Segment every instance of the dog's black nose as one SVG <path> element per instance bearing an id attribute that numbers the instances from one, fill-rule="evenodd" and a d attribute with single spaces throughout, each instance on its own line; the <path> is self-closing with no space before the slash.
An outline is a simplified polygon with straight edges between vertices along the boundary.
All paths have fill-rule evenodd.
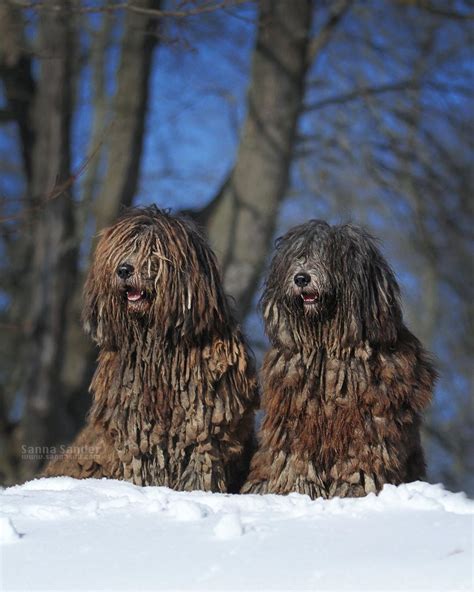
<path id="1" fill-rule="evenodd" d="M 302 288 L 306 286 L 310 283 L 311 279 L 310 275 L 306 273 L 299 273 L 294 276 L 294 282 L 297 286 Z"/>
<path id="2" fill-rule="evenodd" d="M 124 280 L 128 278 L 132 275 L 134 271 L 134 267 L 129 264 L 125 263 L 120 265 L 119 265 L 116 271 L 117 275 L 122 279 Z"/>

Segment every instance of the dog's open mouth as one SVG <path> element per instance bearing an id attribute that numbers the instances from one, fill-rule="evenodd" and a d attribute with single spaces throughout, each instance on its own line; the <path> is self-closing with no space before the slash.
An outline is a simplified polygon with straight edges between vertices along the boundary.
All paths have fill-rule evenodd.
<path id="1" fill-rule="evenodd" d="M 138 288 L 132 287 L 127 287 L 124 292 L 125 299 L 130 306 L 134 307 L 139 306 L 145 303 L 148 303 L 148 296 L 146 290 Z"/>
<path id="2" fill-rule="evenodd" d="M 316 303 L 318 298 L 318 294 L 316 293 L 303 293 L 302 292 L 301 297 L 305 306 L 314 304 Z"/>
<path id="3" fill-rule="evenodd" d="M 145 291 L 143 290 L 139 290 L 130 288 L 126 290 L 126 297 L 129 302 L 137 302 L 141 300 L 146 298 Z"/>

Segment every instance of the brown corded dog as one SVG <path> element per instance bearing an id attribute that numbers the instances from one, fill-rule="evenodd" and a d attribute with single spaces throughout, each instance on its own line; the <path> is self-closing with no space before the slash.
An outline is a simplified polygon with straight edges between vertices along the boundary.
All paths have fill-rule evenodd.
<path id="1" fill-rule="evenodd" d="M 180 490 L 238 491 L 247 470 L 253 439 L 253 422 L 257 391 L 253 364 L 233 317 L 222 288 L 214 256 L 206 242 L 190 222 L 150 207 L 131 210 L 101 235 L 85 288 L 84 319 L 86 330 L 100 347 L 99 363 L 91 385 L 93 401 L 87 424 L 63 458 L 51 462 L 44 473 L 48 476 L 65 475 L 79 478 L 92 477 L 107 477 L 127 480 L 140 485 L 161 485 Z"/>
<path id="2" fill-rule="evenodd" d="M 248 493 L 280 493 L 299 492 L 313 497 L 358 496 L 379 491 L 385 483 L 398 484 L 424 478 L 425 462 L 420 440 L 421 413 L 430 403 L 436 374 L 428 356 L 420 343 L 404 325 L 399 300 L 399 289 L 393 273 L 369 235 L 359 228 L 349 225 L 331 227 L 325 222 L 314 220 L 291 230 L 278 241 L 262 300 L 262 307 L 267 333 L 272 343 L 263 365 L 263 407 L 266 414 L 261 431 L 261 443 L 252 461 L 250 475 L 242 491 Z"/>

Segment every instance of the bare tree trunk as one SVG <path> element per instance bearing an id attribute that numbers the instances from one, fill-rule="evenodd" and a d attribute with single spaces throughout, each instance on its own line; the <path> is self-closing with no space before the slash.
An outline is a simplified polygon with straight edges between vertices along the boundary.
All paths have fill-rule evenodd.
<path id="1" fill-rule="evenodd" d="M 149 81 L 154 50 L 157 42 L 157 18 L 129 11 L 125 18 L 121 47 L 121 58 L 117 78 L 117 89 L 112 103 L 111 126 L 104 129 L 107 107 L 104 93 L 100 89 L 104 87 L 104 53 L 110 31 L 110 16 L 105 16 L 103 29 L 99 34 L 94 62 L 96 99 L 94 103 L 94 123 L 90 146 L 90 153 L 98 148 L 99 143 L 104 139 L 104 149 L 107 155 L 107 167 L 101 186 L 96 188 L 98 180 L 98 162 L 103 150 L 98 151 L 87 173 L 83 196 L 86 209 L 84 215 L 90 214 L 89 203 L 95 199 L 95 227 L 98 232 L 115 219 L 123 206 L 131 206 L 137 190 L 142 151 L 145 122 L 149 99 Z M 82 281 L 79 281 L 70 306 L 65 365 L 62 376 L 73 424 L 71 438 L 83 422 L 89 403 L 87 392 L 95 362 L 96 352 L 89 339 L 84 336 L 79 322 L 82 299 Z M 158 10 L 162 3 L 157 0 L 141 0 L 133 5 Z"/>
<path id="2" fill-rule="evenodd" d="M 19 234 L 5 241 L 6 254 L 9 264 L 2 276 L 1 283 L 3 289 L 12 296 L 7 316 L 8 320 L 11 325 L 4 347 L 7 353 L 6 366 L 9 372 L 0 391 L 0 482 L 15 483 L 19 460 L 15 452 L 14 436 L 15 432 L 15 422 L 11 420 L 10 416 L 16 395 L 23 381 L 23 372 L 18 361 L 18 353 L 24 346 L 24 334 L 23 327 L 30 296 L 27 287 L 28 271 L 33 250 L 31 231 L 34 217 L 32 210 L 33 201 L 31 188 L 32 178 L 32 155 L 34 144 L 34 135 L 33 108 L 35 93 L 35 85 L 32 74 L 30 54 L 27 49 L 23 31 L 24 25 L 20 9 L 11 2 L 6 0 L 0 4 L 0 73 L 6 100 L 6 107 L 2 114 L 2 120 L 13 121 L 17 124 L 18 134 L 22 157 L 26 191 L 21 219 L 18 224 Z M 2 214 L 11 215 L 6 202 Z"/>
<path id="3" fill-rule="evenodd" d="M 84 176 L 80 200 L 76 209 L 76 233 L 78 245 L 84 236 L 88 224 L 93 220 L 92 211 L 93 205 L 100 191 L 100 170 L 105 150 L 108 114 L 110 105 L 106 90 L 106 64 L 107 48 L 111 45 L 113 29 L 116 21 L 113 15 L 102 15 L 102 27 L 96 32 L 91 49 L 90 65 L 92 70 L 93 114 L 92 128 L 89 142 L 88 155 L 92 155 Z M 61 378 L 71 421 L 71 432 L 68 439 L 72 439 L 83 424 L 90 405 L 90 399 L 86 394 L 92 375 L 97 352 L 83 331 L 80 323 L 82 303 L 82 288 L 85 270 L 78 274 L 75 291 L 69 303 L 64 365 Z"/>
<path id="4" fill-rule="evenodd" d="M 96 229 L 99 230 L 111 223 L 120 211 L 121 207 L 131 205 L 137 189 L 143 143 L 144 128 L 149 96 L 149 80 L 154 49 L 157 41 L 157 18 L 130 11 L 126 15 L 121 50 L 121 59 L 118 74 L 116 95 L 114 100 L 112 126 L 109 133 L 108 142 L 107 168 L 101 192 L 96 204 Z M 161 0 L 137 0 L 133 6 L 159 10 L 161 5 Z"/>
<path id="5" fill-rule="evenodd" d="M 112 43 L 113 37 L 113 30 L 117 20 L 113 16 L 103 15 L 100 29 L 95 32 L 90 51 L 90 65 L 92 72 L 92 79 L 91 83 L 93 115 L 92 128 L 89 141 L 88 154 L 92 157 L 85 172 L 78 214 L 78 232 L 82 237 L 87 223 L 92 214 L 91 209 L 100 187 L 100 167 L 106 142 L 107 124 L 109 112 L 109 98 L 107 94 L 107 77 L 106 73 L 107 49 Z"/>
<path id="6" fill-rule="evenodd" d="M 242 319 L 250 307 L 255 285 L 260 274 L 273 233 L 279 204 L 287 187 L 297 122 L 303 99 L 312 14 L 312 2 L 308 0 L 259 0 L 259 26 L 254 54 L 248 98 L 248 114 L 242 130 L 237 159 L 230 180 L 204 214 L 209 237 L 220 259 L 226 290 L 236 299 L 239 315 Z"/>
<path id="7" fill-rule="evenodd" d="M 226 291 L 236 299 L 238 316 L 243 319 L 251 307 L 254 293 L 271 243 L 280 204 L 286 192 L 294 149 L 297 124 L 303 101 L 306 75 L 309 64 L 327 42 L 331 32 L 350 4 L 348 0 L 336 2 L 325 25 L 317 37 L 310 39 L 313 4 L 312 0 L 259 0 L 259 25 L 253 61 L 248 99 L 248 111 L 241 135 L 238 155 L 231 175 L 213 201 L 198 217 L 205 226 L 212 244 L 221 262 Z"/>
<path id="8" fill-rule="evenodd" d="M 27 317 L 26 348 L 24 363 L 25 380 L 23 393 L 25 405 L 20 425 L 19 443 L 29 446 L 44 446 L 57 440 L 57 432 L 64 428 L 64 407 L 61 395 L 59 376 L 62 365 L 66 306 L 74 283 L 77 265 L 77 251 L 74 239 L 73 200 L 70 191 L 63 186 L 70 177 L 70 125 L 72 110 L 74 32 L 71 12 L 67 1 L 63 1 L 55 11 L 45 10 L 40 13 L 40 47 L 41 69 L 36 93 L 35 116 L 36 141 L 33 152 L 32 171 L 32 189 L 37 205 L 33 242 L 34 246 L 30 280 L 30 306 Z M 21 478 L 28 478 L 34 475 L 41 461 L 23 463 Z"/>
<path id="9" fill-rule="evenodd" d="M 4 0 L 0 5 L 0 74 L 3 81 L 8 109 L 8 119 L 14 120 L 18 125 L 23 162 L 27 182 L 31 182 L 32 168 L 32 153 L 34 141 L 34 134 L 32 116 L 32 108 L 34 93 L 34 82 L 31 71 L 31 59 L 26 49 L 23 31 L 23 19 L 19 8 L 14 6 L 9 0 Z"/>

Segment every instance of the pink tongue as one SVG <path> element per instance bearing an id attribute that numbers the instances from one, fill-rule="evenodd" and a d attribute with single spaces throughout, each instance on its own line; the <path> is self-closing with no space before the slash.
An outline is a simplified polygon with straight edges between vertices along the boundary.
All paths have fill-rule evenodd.
<path id="1" fill-rule="evenodd" d="M 303 298 L 305 302 L 312 302 L 316 299 L 315 298 L 314 296 L 309 296 L 303 295 Z"/>
<path id="2" fill-rule="evenodd" d="M 127 297 L 128 301 L 132 301 L 133 302 L 137 301 L 141 299 L 141 291 L 135 290 L 131 290 L 127 291 Z"/>

